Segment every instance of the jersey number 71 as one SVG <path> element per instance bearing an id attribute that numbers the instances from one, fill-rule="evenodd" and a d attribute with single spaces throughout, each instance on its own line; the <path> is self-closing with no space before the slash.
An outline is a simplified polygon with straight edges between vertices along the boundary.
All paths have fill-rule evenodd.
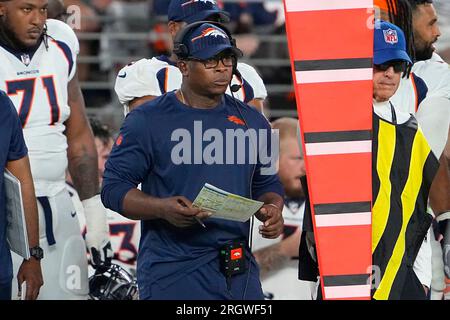
<path id="1" fill-rule="evenodd" d="M 36 78 L 27 78 L 29 79 L 14 80 L 6 82 L 7 92 L 8 96 L 16 95 L 20 90 L 24 93 L 18 111 L 19 117 L 23 127 L 25 127 L 32 109 L 35 92 L 35 88 Z M 59 120 L 60 114 L 60 110 L 57 99 L 53 76 L 44 76 L 40 78 L 43 84 L 44 89 L 45 89 L 50 107 L 50 121 L 49 125 L 53 125 Z"/>

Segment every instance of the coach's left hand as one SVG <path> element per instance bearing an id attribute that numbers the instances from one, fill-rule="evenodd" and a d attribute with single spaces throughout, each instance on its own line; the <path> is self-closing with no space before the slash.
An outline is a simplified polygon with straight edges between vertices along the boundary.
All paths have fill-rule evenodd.
<path id="1" fill-rule="evenodd" d="M 265 204 L 255 215 L 260 221 L 265 223 L 259 227 L 259 231 L 261 235 L 265 238 L 273 239 L 276 238 L 282 234 L 284 225 L 284 220 L 282 216 L 282 211 L 276 206 L 272 204 Z"/>

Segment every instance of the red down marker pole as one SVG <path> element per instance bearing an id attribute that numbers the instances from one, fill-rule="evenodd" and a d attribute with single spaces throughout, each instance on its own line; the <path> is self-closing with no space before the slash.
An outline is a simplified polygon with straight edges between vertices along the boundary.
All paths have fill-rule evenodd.
<path id="1" fill-rule="evenodd" d="M 370 278 L 372 261 L 371 248 L 371 210 L 372 192 L 371 159 L 372 102 L 373 0 L 285 0 L 286 26 L 299 117 L 308 179 L 308 186 L 311 205 L 322 289 L 324 299 L 370 299 Z"/>

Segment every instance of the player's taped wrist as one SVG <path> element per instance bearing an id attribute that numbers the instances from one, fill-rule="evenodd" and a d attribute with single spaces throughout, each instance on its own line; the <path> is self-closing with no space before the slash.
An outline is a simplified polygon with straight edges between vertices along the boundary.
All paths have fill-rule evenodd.
<path id="1" fill-rule="evenodd" d="M 94 266 L 102 264 L 110 264 L 113 254 L 109 238 L 109 227 L 107 223 L 106 210 L 101 202 L 100 195 L 96 195 L 93 197 L 82 201 L 85 214 L 87 232 L 86 233 L 86 242 L 88 249 L 91 254 L 91 261 Z"/>
<path id="2" fill-rule="evenodd" d="M 448 212 L 444 212 L 438 215 L 437 214 L 436 220 L 439 224 L 442 221 L 446 220 L 450 220 L 450 211 L 446 211 Z"/>

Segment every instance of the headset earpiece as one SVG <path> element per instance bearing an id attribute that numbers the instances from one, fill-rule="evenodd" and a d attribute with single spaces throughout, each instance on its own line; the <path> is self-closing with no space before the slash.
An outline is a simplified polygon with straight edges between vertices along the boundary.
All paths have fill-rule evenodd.
<path id="1" fill-rule="evenodd" d="M 189 54 L 188 48 L 182 43 L 174 43 L 174 46 L 173 51 L 180 59 L 187 58 Z"/>

